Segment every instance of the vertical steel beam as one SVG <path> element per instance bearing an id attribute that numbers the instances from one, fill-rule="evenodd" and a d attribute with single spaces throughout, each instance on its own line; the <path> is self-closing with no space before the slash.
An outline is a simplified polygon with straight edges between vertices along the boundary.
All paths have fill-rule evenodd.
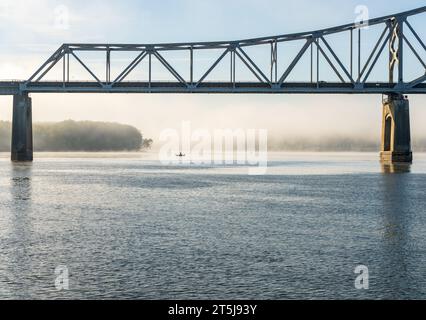
<path id="1" fill-rule="evenodd" d="M 192 85 L 194 81 L 194 53 L 193 46 L 191 46 L 190 51 L 190 84 Z"/>
<path id="2" fill-rule="evenodd" d="M 279 81 L 278 80 L 278 44 L 276 39 L 275 41 L 275 82 Z"/>
<path id="3" fill-rule="evenodd" d="M 319 43 L 319 38 L 317 38 L 316 37 L 315 42 L 317 46 L 317 73 L 316 71 L 317 79 L 317 87 L 319 87 L 320 77 L 320 53 L 319 46 L 320 48 Z"/>
<path id="4" fill-rule="evenodd" d="M 230 73 L 231 71 L 230 77 L 232 86 L 235 88 L 236 80 L 236 64 L 235 66 L 236 61 L 235 56 L 236 58 L 235 50 L 236 50 L 235 48 L 230 51 L 230 64 L 231 68 Z"/>
<path id="5" fill-rule="evenodd" d="M 111 52 L 109 48 L 110 47 L 107 47 L 106 56 L 106 83 L 109 84 L 111 80 Z"/>
<path id="6" fill-rule="evenodd" d="M 64 54 L 63 59 L 63 71 L 62 69 L 63 75 L 63 86 L 65 89 L 66 75 L 66 57 Z"/>
<path id="7" fill-rule="evenodd" d="M 313 65 L 314 61 L 313 58 L 314 60 L 313 53 L 313 43 L 311 43 L 310 54 L 311 55 L 310 58 L 310 73 L 311 83 L 313 83 Z"/>
<path id="8" fill-rule="evenodd" d="M 350 32 L 350 69 L 351 69 L 350 73 L 352 80 L 353 78 L 353 29 L 351 29 Z"/>
<path id="9" fill-rule="evenodd" d="M 275 38 L 275 40 L 271 42 L 271 79 L 271 83 L 277 83 L 278 79 L 278 65 L 277 67 L 278 59 L 278 48 L 277 41 Z"/>
<path id="10" fill-rule="evenodd" d="M 149 52 L 149 88 L 151 88 L 152 82 L 152 54 L 153 53 Z"/>
<path id="11" fill-rule="evenodd" d="M 69 51 L 67 54 L 67 82 L 71 81 L 70 80 L 70 60 Z"/>
<path id="12" fill-rule="evenodd" d="M 358 31 L 358 81 L 361 81 L 361 28 L 359 28 Z"/>

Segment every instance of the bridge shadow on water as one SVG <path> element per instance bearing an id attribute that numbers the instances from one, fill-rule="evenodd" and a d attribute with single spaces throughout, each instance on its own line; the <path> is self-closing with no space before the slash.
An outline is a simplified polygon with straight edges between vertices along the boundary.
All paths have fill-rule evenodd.
<path id="1" fill-rule="evenodd" d="M 9 255 L 7 263 L 12 268 L 9 273 L 9 283 L 11 294 L 14 298 L 23 299 L 31 298 L 31 283 L 35 282 L 30 270 L 37 270 L 33 267 L 34 261 L 33 257 L 34 249 L 32 246 L 34 238 L 33 231 L 33 224 L 31 219 L 32 203 L 32 163 L 11 163 L 10 189 L 11 199 L 12 203 L 10 207 L 10 241 L 14 241 L 16 249 Z M 19 243 L 18 247 L 15 243 Z"/>
<path id="2" fill-rule="evenodd" d="M 383 177 L 382 175 L 381 202 L 382 207 L 380 211 L 382 223 L 381 242 L 379 245 L 379 256 L 376 261 L 378 263 L 375 277 L 377 281 L 375 285 L 379 286 L 382 298 L 389 299 L 405 299 L 418 295 L 416 283 L 416 276 L 415 272 L 410 272 L 415 261 L 415 245 L 412 240 L 412 223 L 417 209 L 410 199 L 412 185 L 411 164 L 405 164 L 401 163 L 397 164 L 383 163 L 382 166 Z"/>

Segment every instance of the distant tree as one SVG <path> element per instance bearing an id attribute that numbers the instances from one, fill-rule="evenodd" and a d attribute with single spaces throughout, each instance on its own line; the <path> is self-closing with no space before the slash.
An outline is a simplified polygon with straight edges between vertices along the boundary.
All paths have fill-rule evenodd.
<path id="1" fill-rule="evenodd" d="M 151 139 L 144 139 L 142 145 L 142 149 L 151 149 L 153 144 L 153 140 Z"/>

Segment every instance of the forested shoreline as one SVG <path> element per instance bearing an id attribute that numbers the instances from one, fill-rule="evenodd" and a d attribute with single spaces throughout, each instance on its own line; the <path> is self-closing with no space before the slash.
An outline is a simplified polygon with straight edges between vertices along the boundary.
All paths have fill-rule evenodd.
<path id="1" fill-rule="evenodd" d="M 133 126 L 116 123 L 85 121 L 76 121 L 69 120 L 55 123 L 33 123 L 34 150 L 40 152 L 44 151 L 55 152 L 82 151 L 138 151 L 145 148 L 150 148 L 152 144 L 152 140 L 148 139 L 144 139 L 140 131 Z M 0 152 L 5 152 L 10 150 L 11 136 L 12 127 L 10 122 L 0 121 Z"/>
<path id="2" fill-rule="evenodd" d="M 89 152 L 106 151 L 137 151 L 150 149 L 153 143 L 153 139 L 144 139 L 140 131 L 133 126 L 116 123 L 87 121 L 78 121 L 69 120 L 55 123 L 33 123 L 34 150 L 40 152 L 72 152 L 85 151 Z M 268 137 L 268 151 L 282 151 L 343 152 L 375 152 L 380 149 L 380 140 L 350 137 L 325 137 L 313 139 L 283 136 L 285 137 Z M 10 152 L 11 135 L 12 127 L 10 122 L 0 120 L 0 152 Z M 426 152 L 426 139 L 419 139 L 413 138 L 413 150 L 419 152 Z"/>

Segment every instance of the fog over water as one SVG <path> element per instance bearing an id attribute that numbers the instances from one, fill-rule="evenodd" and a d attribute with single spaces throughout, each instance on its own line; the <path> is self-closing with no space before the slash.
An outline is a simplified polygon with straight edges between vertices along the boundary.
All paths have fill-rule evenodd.
<path id="1" fill-rule="evenodd" d="M 154 147 L 158 147 L 159 135 L 166 129 L 171 128 L 180 130 L 183 121 L 190 121 L 193 130 L 198 128 L 212 130 L 219 128 L 268 129 L 270 141 L 277 142 L 273 145 L 291 145 L 300 140 L 311 146 L 311 150 L 321 150 L 325 140 L 339 139 L 357 141 L 363 146 L 368 145 L 367 151 L 373 151 L 380 142 L 382 114 L 381 96 L 329 95 L 282 95 L 274 96 L 244 95 L 240 96 L 226 95 L 86 95 L 63 94 L 53 95 L 33 94 L 33 117 L 35 122 L 61 121 L 70 119 L 115 122 L 132 125 L 139 129 L 145 137 L 154 139 Z M 410 99 L 412 138 L 414 145 L 421 146 L 426 138 L 426 128 L 422 123 L 426 116 L 424 97 L 412 95 Z M 11 120 L 12 98 L 0 97 L 0 120 Z"/>

